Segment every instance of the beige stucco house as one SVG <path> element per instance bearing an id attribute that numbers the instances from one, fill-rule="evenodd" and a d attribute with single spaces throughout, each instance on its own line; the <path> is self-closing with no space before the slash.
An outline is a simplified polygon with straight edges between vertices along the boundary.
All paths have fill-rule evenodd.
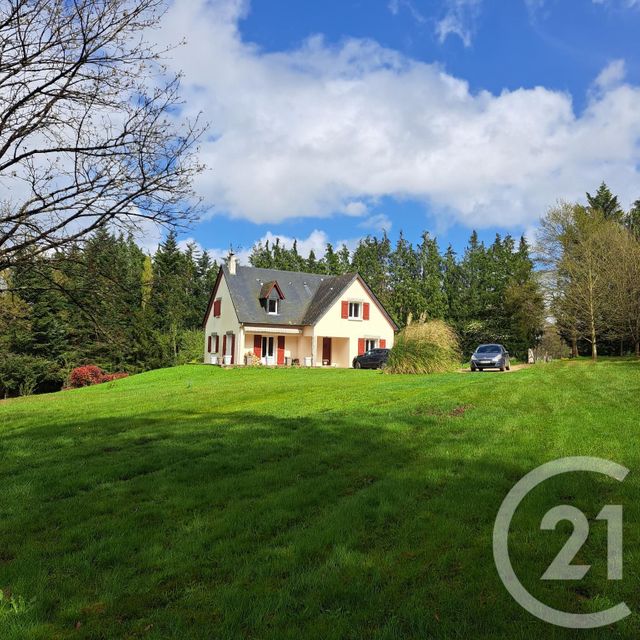
<path id="1" fill-rule="evenodd" d="M 392 348 L 397 326 L 359 274 L 332 276 L 239 266 L 232 255 L 228 265 L 220 268 L 204 321 L 205 335 L 204 362 L 214 364 L 244 364 L 258 357 L 264 365 L 286 365 L 350 367 L 354 357 L 372 348 Z"/>

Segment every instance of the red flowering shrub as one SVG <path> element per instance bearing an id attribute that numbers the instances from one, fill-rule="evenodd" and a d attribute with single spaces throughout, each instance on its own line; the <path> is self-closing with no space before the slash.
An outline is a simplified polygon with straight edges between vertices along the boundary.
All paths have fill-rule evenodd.
<path id="1" fill-rule="evenodd" d="M 78 388 L 115 380 L 123 378 L 129 375 L 123 372 L 108 374 L 98 367 L 94 365 L 85 365 L 76 368 L 71 371 L 68 381 L 68 388 Z"/>
<path id="2" fill-rule="evenodd" d="M 73 369 L 69 375 L 68 387 L 73 388 L 78 388 L 93 385 L 102 382 L 104 372 L 98 367 L 94 365 L 85 365 Z"/>

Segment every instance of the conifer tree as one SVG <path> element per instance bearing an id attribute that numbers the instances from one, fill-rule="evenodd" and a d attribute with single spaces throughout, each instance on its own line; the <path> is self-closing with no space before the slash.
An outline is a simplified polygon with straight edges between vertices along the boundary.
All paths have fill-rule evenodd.
<path id="1" fill-rule="evenodd" d="M 394 251 L 390 254 L 389 269 L 389 281 L 391 290 L 393 294 L 390 302 L 391 311 L 397 323 L 401 326 L 405 325 L 410 314 L 417 317 L 426 311 L 426 299 L 420 283 L 421 271 L 418 256 L 413 247 L 405 238 L 401 232 Z"/>
<path id="2" fill-rule="evenodd" d="M 622 222 L 624 213 L 619 203 L 618 197 L 613 194 L 603 180 L 595 195 L 587 193 L 586 196 L 590 209 L 601 212 L 605 220 L 612 220 L 616 222 Z"/>
<path id="3" fill-rule="evenodd" d="M 436 239 L 431 237 L 429 232 L 423 232 L 421 239 L 421 243 L 418 247 L 417 251 L 420 280 L 421 294 L 424 299 L 424 309 L 428 317 L 432 319 L 441 319 L 445 317 L 447 306 L 447 302 L 443 286 L 443 270 L 442 259 Z"/>
<path id="4" fill-rule="evenodd" d="M 323 271 L 329 275 L 340 275 L 340 262 L 338 256 L 335 251 L 331 243 L 327 243 L 325 254 L 323 260 Z"/>
<path id="5" fill-rule="evenodd" d="M 343 243 L 338 253 L 338 258 L 339 272 L 342 274 L 347 273 L 351 271 L 351 255 L 348 247 Z"/>
<path id="6" fill-rule="evenodd" d="M 389 263 L 391 251 L 391 243 L 384 232 L 381 240 L 375 237 L 369 236 L 360 241 L 353 255 L 352 270 L 359 273 L 371 288 L 374 293 L 385 305 L 389 298 Z"/>

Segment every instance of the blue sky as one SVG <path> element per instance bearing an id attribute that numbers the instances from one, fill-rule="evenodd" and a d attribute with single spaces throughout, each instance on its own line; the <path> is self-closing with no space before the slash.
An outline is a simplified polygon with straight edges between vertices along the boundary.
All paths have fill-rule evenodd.
<path id="1" fill-rule="evenodd" d="M 320 250 L 326 241 L 354 246 L 360 237 L 387 229 L 394 240 L 401 229 L 413 241 L 425 229 L 461 251 L 472 228 L 489 241 L 496 232 L 533 235 L 538 217 L 558 199 L 576 199 L 605 179 L 626 205 L 640 196 L 640 0 L 433 0 L 175 0 L 161 28 L 160 39 L 169 41 L 188 40 L 169 62 L 184 73 L 185 115 L 201 112 L 212 125 L 200 155 L 209 168 L 195 185 L 210 208 L 204 219 L 185 235 L 218 258 L 231 245 L 247 251 L 256 240 L 280 236 L 287 242 L 296 237 L 303 251 Z"/>

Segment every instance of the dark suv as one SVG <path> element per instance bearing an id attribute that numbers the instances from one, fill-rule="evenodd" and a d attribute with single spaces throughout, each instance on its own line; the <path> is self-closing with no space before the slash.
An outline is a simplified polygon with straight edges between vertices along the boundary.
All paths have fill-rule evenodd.
<path id="1" fill-rule="evenodd" d="M 353 368 L 358 369 L 375 369 L 382 368 L 386 365 L 389 355 L 390 350 L 385 348 L 377 348 L 369 350 L 365 353 L 354 358 L 353 363 Z"/>
<path id="2" fill-rule="evenodd" d="M 471 371 L 482 371 L 483 369 L 496 368 L 501 371 L 510 370 L 510 360 L 508 351 L 501 344 L 483 344 L 478 347 L 471 357 Z"/>

